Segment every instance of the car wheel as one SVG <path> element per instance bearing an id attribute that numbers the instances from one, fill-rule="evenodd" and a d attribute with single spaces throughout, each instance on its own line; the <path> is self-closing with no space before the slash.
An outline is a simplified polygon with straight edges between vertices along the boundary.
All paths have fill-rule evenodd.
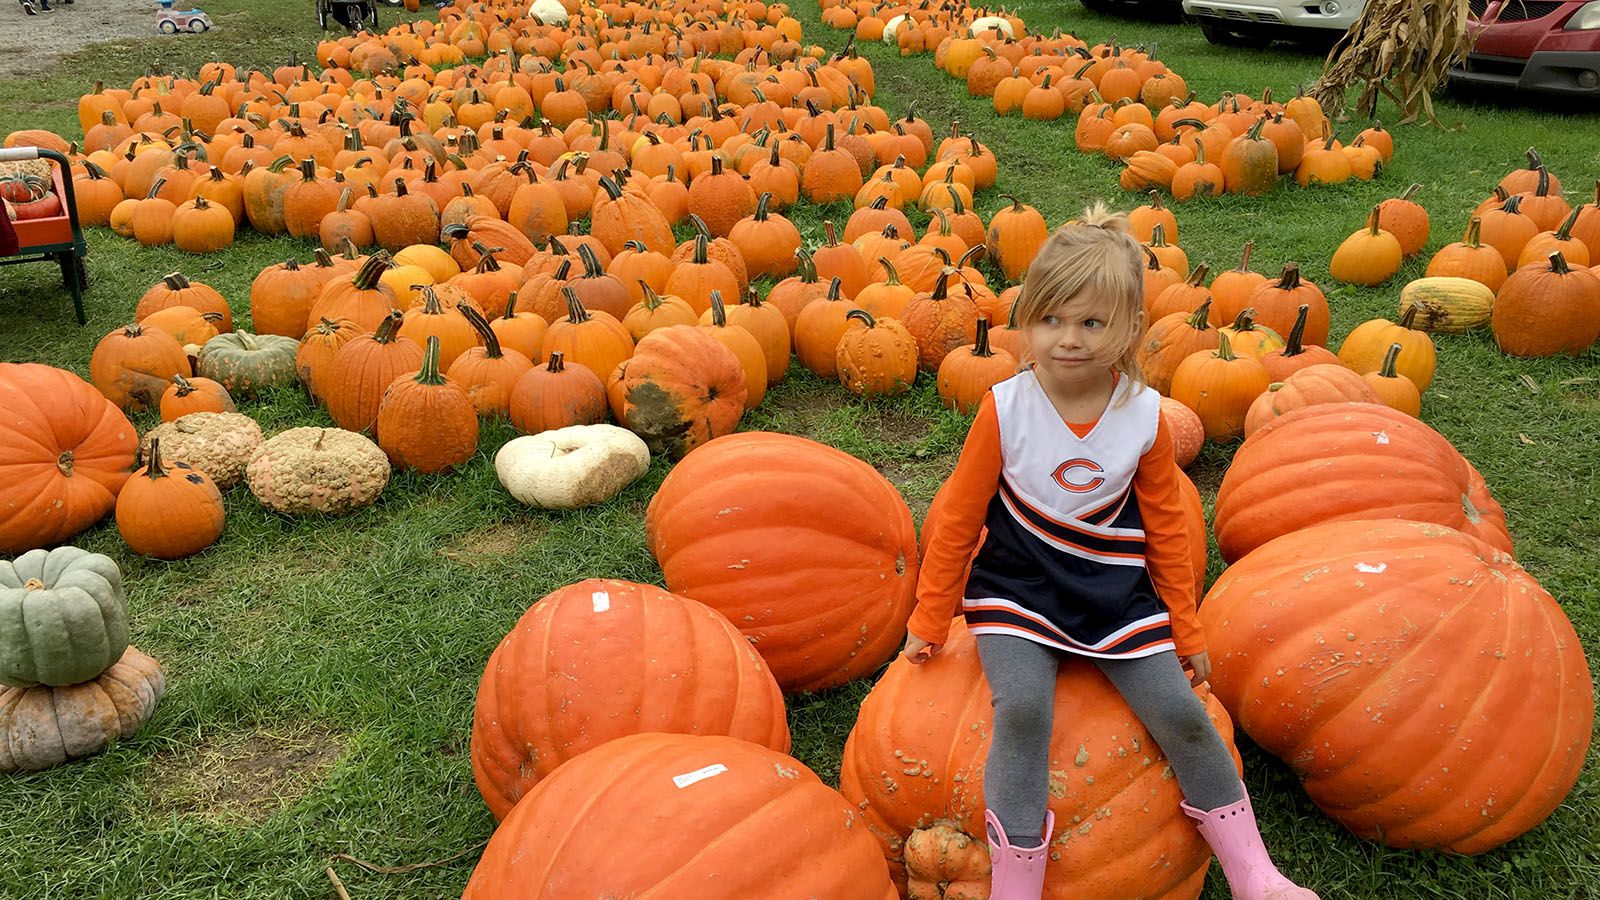
<path id="1" fill-rule="evenodd" d="M 1244 31 L 1225 21 L 1210 17 L 1201 17 L 1197 19 L 1201 32 L 1208 42 L 1221 46 L 1244 46 L 1259 41 L 1261 36 Z"/>
<path id="2" fill-rule="evenodd" d="M 158 23 L 158 30 L 165 34 L 174 34 L 178 31 L 176 24 L 170 20 L 164 20 Z"/>
<path id="3" fill-rule="evenodd" d="M 208 30 L 207 24 L 203 20 L 197 19 L 189 21 L 188 30 L 192 33 L 202 33 Z"/>

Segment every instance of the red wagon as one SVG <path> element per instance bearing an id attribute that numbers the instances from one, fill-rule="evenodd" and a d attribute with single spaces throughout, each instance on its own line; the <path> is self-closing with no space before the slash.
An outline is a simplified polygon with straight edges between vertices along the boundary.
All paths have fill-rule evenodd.
<path id="1" fill-rule="evenodd" d="M 55 261 L 60 268 L 64 285 L 72 297 L 77 318 L 80 324 L 87 323 L 82 293 L 87 286 L 87 276 L 83 261 L 87 248 L 77 215 L 74 191 L 68 161 L 60 152 L 33 147 L 0 148 L 0 162 L 11 162 L 46 159 L 54 163 L 53 189 L 62 202 L 62 213 L 44 218 L 18 220 L 13 223 L 20 245 L 16 253 L 0 259 L 0 266 L 43 261 Z"/>

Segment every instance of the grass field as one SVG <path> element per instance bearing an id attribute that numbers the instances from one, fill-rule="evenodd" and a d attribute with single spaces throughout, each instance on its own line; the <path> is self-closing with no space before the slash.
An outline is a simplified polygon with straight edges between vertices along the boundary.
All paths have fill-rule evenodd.
<path id="1" fill-rule="evenodd" d="M 0 800 L 0 895 L 9 898 L 324 898 L 333 895 L 323 870 L 335 852 L 390 866 L 447 857 L 486 841 L 494 824 L 473 787 L 466 751 L 475 689 L 489 652 L 531 602 L 559 585 L 594 575 L 658 581 L 643 539 L 642 510 L 668 468 L 662 462 L 610 504 L 572 514 L 528 512 L 499 489 L 490 460 L 511 429 L 489 425 L 473 463 L 451 477 L 396 476 L 377 506 L 335 523 L 270 515 L 241 487 L 228 496 L 228 531 L 214 548 L 170 565 L 130 556 L 107 521 L 75 542 L 118 559 L 127 575 L 135 642 L 167 666 L 170 691 L 146 729 L 106 754 L 41 774 L 7 778 Z M 1438 375 L 1423 414 L 1478 466 L 1507 511 L 1520 560 L 1564 605 L 1592 656 L 1600 641 L 1600 369 L 1595 358 L 1512 361 L 1481 334 L 1440 338 Z M 1336 188 L 1288 189 L 1261 200 L 1230 198 L 1181 208 L 1182 241 L 1192 261 L 1230 268 L 1250 237 L 1262 272 L 1292 260 L 1329 291 L 1337 337 L 1362 320 L 1394 313 L 1398 284 L 1422 271 L 1414 261 L 1391 286 L 1367 291 L 1326 282 L 1331 252 L 1377 201 L 1419 180 L 1434 222 L 1433 248 L 1456 239 L 1470 209 L 1535 144 L 1578 201 L 1600 171 L 1600 118 L 1547 103 L 1528 110 L 1448 100 L 1439 108 L 1448 130 L 1401 128 L 1395 162 L 1379 181 Z M 1500 851 L 1469 859 L 1393 851 L 1349 837 L 1309 804 L 1284 766 L 1243 741 L 1249 784 L 1283 867 L 1328 898 L 1589 898 L 1600 894 L 1600 777 L 1594 759 L 1564 806 L 1543 827 Z M 308 252 L 297 241 L 246 236 L 231 252 L 197 259 L 169 250 L 141 250 L 101 229 L 90 235 L 90 325 L 78 328 L 51 266 L 0 269 L 0 359 L 44 362 L 84 373 L 96 339 L 129 319 L 137 296 L 175 268 L 221 289 L 244 321 L 249 282 L 264 265 Z M 1000 189 L 979 199 L 986 215 L 1015 193 L 1059 223 L 1096 197 L 1131 206 L 1108 163 L 1076 153 L 1069 119 L 1053 125 L 1000 119 L 922 57 L 904 59 L 872 46 L 881 106 L 901 112 L 911 103 L 939 129 L 958 117 L 1000 156 Z M 204 5 L 220 27 L 211 35 L 102 45 L 61 61 L 43 80 L 0 82 L 0 123 L 75 133 L 75 98 L 96 78 L 123 85 L 153 64 L 188 72 L 209 58 L 272 66 L 317 40 L 310 0 L 273 4 L 215 0 Z M 894 402 L 860 402 L 796 369 L 743 427 L 794 432 L 836 445 L 875 464 L 901 487 L 919 518 L 959 447 L 966 421 L 940 407 L 929 382 Z M 1025 6 L 1031 28 L 1070 30 L 1089 40 L 1158 41 L 1162 55 L 1207 101 L 1228 88 L 1286 94 L 1315 75 L 1321 59 L 1288 49 L 1215 51 L 1193 29 L 1097 17 L 1072 2 Z M 790 701 L 795 754 L 831 783 L 866 681 Z M 458 896 L 476 854 L 398 875 L 339 868 L 355 900 Z M 330 420 L 293 393 L 248 408 L 267 431 Z M 1191 472 L 1209 498 L 1231 451 L 1210 446 Z M 804 0 L 795 9 L 811 42 L 842 44 Z M 824 215 L 843 221 L 846 208 L 796 212 L 807 239 L 817 240 Z M 1227 897 L 1218 873 L 1203 896 Z"/>

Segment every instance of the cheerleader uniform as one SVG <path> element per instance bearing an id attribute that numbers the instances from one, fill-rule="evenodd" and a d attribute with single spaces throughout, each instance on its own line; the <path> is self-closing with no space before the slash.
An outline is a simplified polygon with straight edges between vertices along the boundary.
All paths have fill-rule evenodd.
<path id="1" fill-rule="evenodd" d="M 1157 392 L 1117 375 L 1110 402 L 1095 423 L 1066 423 L 1030 369 L 996 385 L 983 400 L 953 473 L 938 494 L 929 515 L 930 536 L 908 631 L 931 644 L 943 644 L 958 606 L 976 640 L 996 708 L 985 782 L 986 801 L 1010 835 L 1038 834 L 1044 820 L 1056 670 L 1064 654 L 1090 658 L 1109 677 L 1167 754 L 1191 804 L 1206 810 L 1239 800 L 1243 792 L 1229 754 L 1191 689 L 1177 657 L 1206 649 L 1195 611 L 1196 588 L 1189 543 L 1204 536 L 1190 535 L 1180 503 L 1172 440 L 1161 419 Z"/>

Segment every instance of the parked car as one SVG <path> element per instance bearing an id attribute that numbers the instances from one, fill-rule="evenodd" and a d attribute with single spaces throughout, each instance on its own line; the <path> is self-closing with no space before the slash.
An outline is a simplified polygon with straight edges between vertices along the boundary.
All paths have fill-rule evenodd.
<path id="1" fill-rule="evenodd" d="M 1325 37 L 1330 40 L 1348 29 L 1364 10 L 1365 0 L 1183 0 L 1183 11 L 1197 20 L 1205 37 L 1212 43 L 1231 46 L 1255 44 L 1271 39 L 1302 37 Z"/>
<path id="2" fill-rule="evenodd" d="M 1478 31 L 1476 42 L 1467 59 L 1449 72 L 1453 82 L 1569 95 L 1600 96 L 1600 2 L 1577 0 L 1565 2 L 1537 2 L 1533 0 L 1470 0 L 1471 22 L 1469 27 Z"/>

